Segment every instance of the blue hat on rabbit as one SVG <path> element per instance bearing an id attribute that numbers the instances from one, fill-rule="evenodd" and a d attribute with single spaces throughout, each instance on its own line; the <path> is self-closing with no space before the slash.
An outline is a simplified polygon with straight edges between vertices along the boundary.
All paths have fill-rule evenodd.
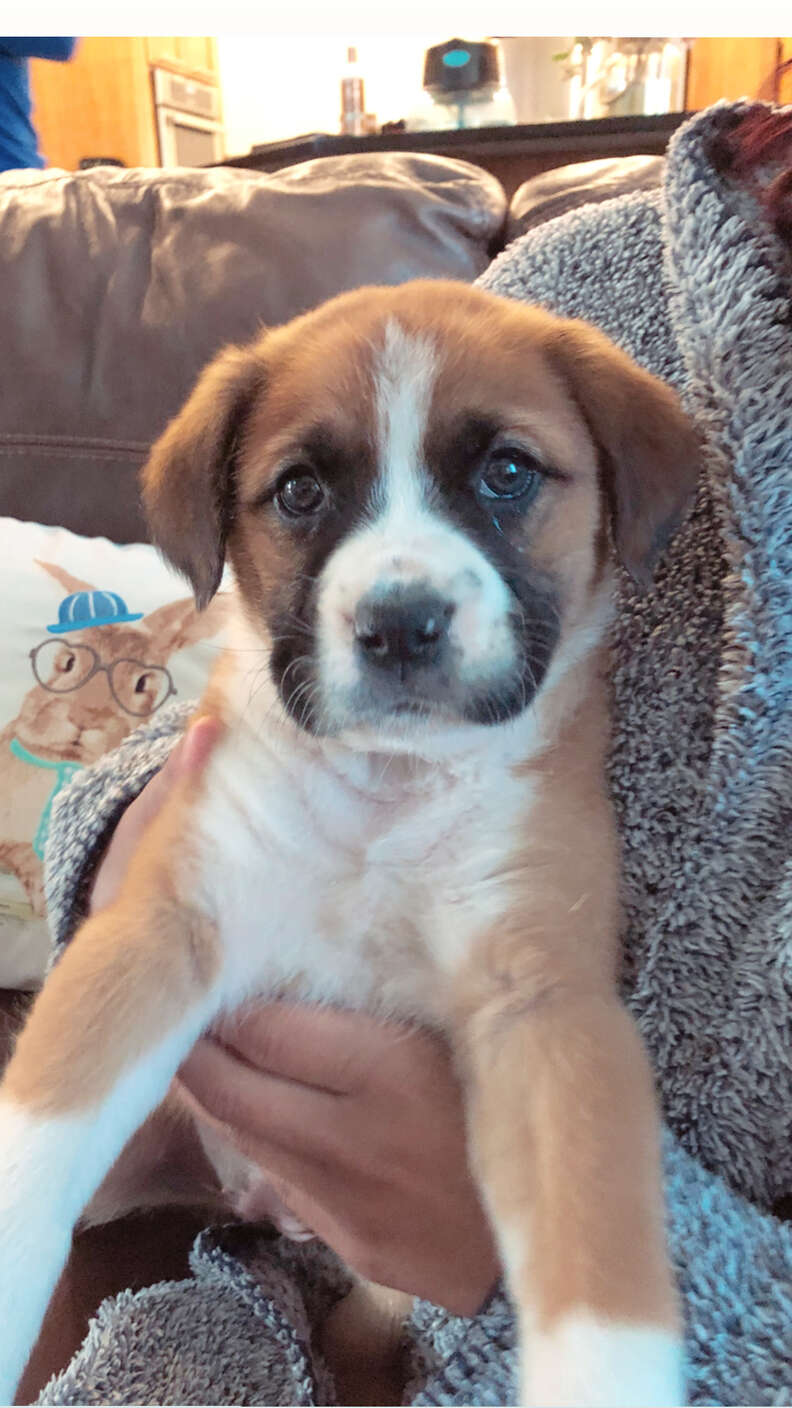
<path id="1" fill-rule="evenodd" d="M 78 591 L 64 598 L 59 607 L 58 622 L 47 626 L 49 633 L 61 634 L 89 628 L 136 621 L 142 619 L 143 613 L 130 613 L 123 598 L 115 592 L 101 590 Z"/>

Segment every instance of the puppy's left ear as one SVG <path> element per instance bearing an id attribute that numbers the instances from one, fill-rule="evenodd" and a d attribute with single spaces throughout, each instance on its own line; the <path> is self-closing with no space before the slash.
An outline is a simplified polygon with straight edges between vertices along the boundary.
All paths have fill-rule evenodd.
<path id="1" fill-rule="evenodd" d="M 142 473 L 143 500 L 153 540 L 168 560 L 190 581 L 199 610 L 206 606 L 219 587 L 224 565 L 226 540 L 234 510 L 234 467 L 237 445 L 248 410 L 265 381 L 265 366 L 259 343 L 247 348 L 228 347 L 204 370 L 182 410 L 175 416 L 153 447 Z"/>
<path id="2" fill-rule="evenodd" d="M 602 334 L 581 321 L 557 321 L 551 330 L 546 349 L 554 368 L 564 376 L 598 450 L 602 487 L 610 518 L 614 545 L 619 559 L 638 584 L 649 585 L 658 558 L 680 524 L 695 489 L 701 460 L 701 438 L 670 387 L 639 367 Z"/>

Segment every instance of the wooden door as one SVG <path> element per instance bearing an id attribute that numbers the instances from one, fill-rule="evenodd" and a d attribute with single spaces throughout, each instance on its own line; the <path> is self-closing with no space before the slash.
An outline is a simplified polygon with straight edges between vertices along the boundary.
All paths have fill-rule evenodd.
<path id="1" fill-rule="evenodd" d="M 692 41 L 688 67 L 686 109 L 699 110 L 721 99 L 735 100 L 743 97 L 772 99 L 774 95 L 774 79 L 779 57 L 779 41 L 775 38 L 698 38 Z"/>
<path id="2" fill-rule="evenodd" d="M 75 170 L 82 158 L 113 157 L 130 166 L 153 166 L 159 163 L 152 90 L 144 40 L 139 37 L 81 37 L 72 61 L 63 64 L 37 60 L 31 61 L 31 85 L 34 123 L 40 138 L 40 148 L 49 165 Z"/>
<path id="3" fill-rule="evenodd" d="M 787 104 L 792 104 L 792 67 L 780 77 L 779 84 L 778 101 Z M 780 39 L 781 51 L 780 58 L 782 63 L 788 62 L 792 65 L 792 36 Z"/>

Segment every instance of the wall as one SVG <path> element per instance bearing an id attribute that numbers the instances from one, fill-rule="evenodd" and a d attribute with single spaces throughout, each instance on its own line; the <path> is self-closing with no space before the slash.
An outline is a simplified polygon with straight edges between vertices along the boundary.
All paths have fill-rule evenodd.
<path id="1" fill-rule="evenodd" d="M 365 84 L 366 109 L 376 114 L 379 123 L 404 117 L 421 89 L 424 53 L 428 46 L 451 38 L 448 32 L 422 35 L 366 36 L 219 36 L 217 42 L 226 129 L 226 148 L 229 155 L 245 154 L 254 143 L 273 141 L 314 131 L 337 133 L 339 125 L 339 87 L 348 45 L 355 44 Z M 551 54 L 569 46 L 569 40 L 552 38 L 507 40 L 504 48 L 507 71 L 521 122 L 566 117 L 566 90 L 560 75 L 561 65 L 552 62 Z"/>
<path id="2" fill-rule="evenodd" d="M 565 65 L 552 56 L 570 50 L 573 42 L 571 37 L 506 37 L 501 40 L 507 83 L 516 106 L 518 121 L 526 123 L 569 119 L 569 86 L 563 76 Z"/>
<path id="3" fill-rule="evenodd" d="M 356 44 L 364 81 L 367 110 L 376 113 L 379 123 L 404 116 L 414 93 L 421 89 L 423 52 L 430 44 L 442 41 L 445 36 L 376 36 L 366 37 L 256 35 L 252 36 L 218 36 L 218 56 L 226 129 L 226 146 L 229 154 L 245 153 L 255 142 L 267 142 L 311 132 L 337 132 L 339 128 L 340 84 L 348 44 Z"/>

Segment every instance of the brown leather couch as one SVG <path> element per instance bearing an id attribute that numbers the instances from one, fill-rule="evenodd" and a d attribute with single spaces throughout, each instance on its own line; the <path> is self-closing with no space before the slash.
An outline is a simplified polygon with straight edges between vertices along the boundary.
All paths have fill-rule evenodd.
<path id="1" fill-rule="evenodd" d="M 368 283 L 397 283 L 419 276 L 474 280 L 502 245 L 507 201 L 497 179 L 472 165 L 429 155 L 392 154 L 317 159 L 272 175 L 234 169 L 147 171 L 96 168 L 77 173 L 11 172 L 0 178 L 0 325 L 4 350 L 0 370 L 0 513 L 127 542 L 145 538 L 135 479 L 148 447 L 184 398 L 200 369 L 224 343 L 249 340 L 262 325 L 282 323 L 341 291 Z"/>
<path id="2" fill-rule="evenodd" d="M 9 172 L 0 177 L 0 515 L 64 526 L 83 535 L 104 535 L 122 543 L 146 538 L 137 493 L 137 472 L 151 443 L 183 399 L 201 367 L 221 345 L 251 337 L 262 325 L 280 323 L 343 290 L 369 283 L 398 283 L 414 277 L 448 277 L 471 282 L 514 236 L 573 206 L 660 181 L 656 158 L 588 163 L 535 177 L 514 195 L 511 210 L 496 178 L 464 162 L 429 155 L 387 154 L 317 159 L 269 176 L 238 169 L 144 171 L 97 168 L 75 174 L 49 171 Z M 195 1215 L 166 1211 L 78 1235 L 18 1398 L 29 1403 L 52 1372 L 64 1365 L 83 1339 L 88 1318 L 105 1294 L 187 1274 L 187 1252 L 197 1227 Z M 29 999 L 25 994 L 0 994 L 0 1065 Z"/>
<path id="3" fill-rule="evenodd" d="M 425 154 L 383 153 L 314 159 L 270 176 L 242 169 L 145 171 L 100 167 L 81 172 L 13 171 L 0 176 L 0 513 L 125 542 L 146 538 L 137 495 L 137 472 L 151 443 L 184 398 L 201 367 L 223 343 L 248 340 L 262 325 L 282 323 L 338 292 L 368 283 L 399 283 L 416 276 L 474 280 L 509 240 L 573 206 L 658 183 L 662 158 L 640 157 L 584 163 L 543 174 L 519 187 L 509 208 L 497 178 L 466 162 Z"/>

